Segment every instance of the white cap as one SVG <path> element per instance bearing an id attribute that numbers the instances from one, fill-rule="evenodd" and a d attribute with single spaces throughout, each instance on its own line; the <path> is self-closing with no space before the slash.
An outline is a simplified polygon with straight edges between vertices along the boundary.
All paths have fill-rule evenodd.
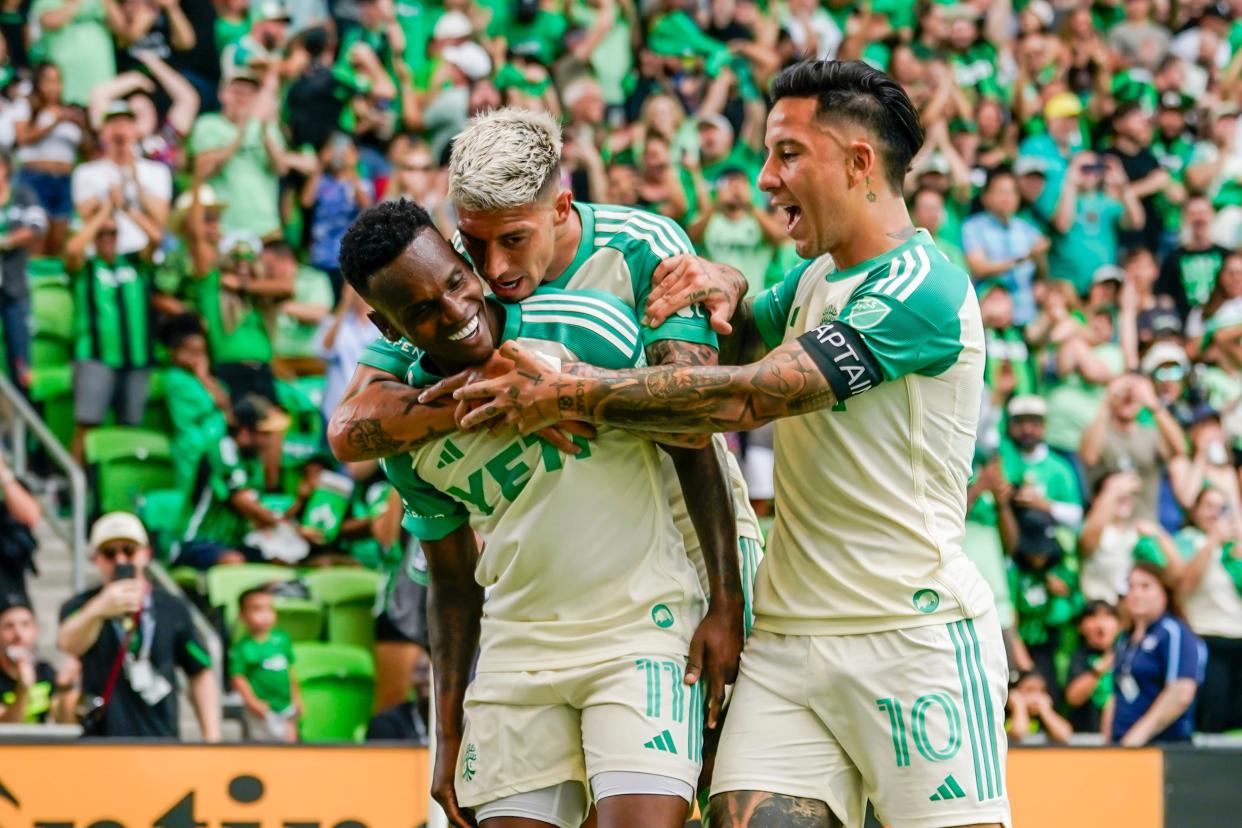
<path id="1" fill-rule="evenodd" d="M 1185 351 L 1182 347 L 1172 342 L 1162 341 L 1154 344 L 1143 358 L 1140 366 L 1143 373 L 1151 375 L 1157 368 L 1163 365 L 1172 363 L 1177 364 L 1186 369 L 1189 365 L 1189 360 Z"/>
<path id="2" fill-rule="evenodd" d="M 1023 395 L 1014 397 L 1008 404 L 1007 409 L 1009 418 L 1022 417 L 1038 417 L 1042 418 L 1046 416 L 1047 408 L 1045 400 L 1037 395 Z"/>
<path id="3" fill-rule="evenodd" d="M 90 532 L 89 545 L 92 551 L 98 551 L 100 547 L 111 541 L 126 540 L 146 548 L 149 544 L 149 538 L 141 521 L 131 513 L 118 511 L 105 514 L 94 523 Z"/>
<path id="4" fill-rule="evenodd" d="M 444 13 L 436 23 L 433 32 L 434 40 L 448 40 L 469 37 L 473 32 L 473 26 L 469 18 L 463 12 L 452 10 Z"/>
<path id="5" fill-rule="evenodd" d="M 485 78 L 491 73 L 492 63 L 485 49 L 474 41 L 469 41 L 459 44 L 447 46 L 441 52 L 444 59 L 460 70 L 471 80 L 479 80 Z"/>
<path id="6" fill-rule="evenodd" d="M 1121 268 L 1115 265 L 1109 264 L 1105 264 L 1098 267 L 1093 273 L 1092 284 L 1098 284 L 1109 281 L 1115 281 L 1119 283 L 1124 283 L 1126 276 L 1125 271 Z"/>

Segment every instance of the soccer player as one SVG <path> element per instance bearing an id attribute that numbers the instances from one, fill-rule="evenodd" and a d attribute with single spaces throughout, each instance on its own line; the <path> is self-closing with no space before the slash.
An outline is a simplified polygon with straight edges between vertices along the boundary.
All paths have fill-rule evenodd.
<path id="1" fill-rule="evenodd" d="M 502 301 L 526 299 L 540 285 L 570 290 L 594 289 L 615 295 L 633 310 L 645 304 L 655 272 L 665 260 L 692 260 L 700 266 L 745 281 L 735 270 L 693 259 L 693 248 L 683 230 L 671 219 L 626 207 L 576 202 L 561 181 L 562 138 L 559 124 L 547 113 L 505 108 L 475 118 L 454 139 L 449 166 L 449 194 L 459 214 L 459 231 L 454 243 Z M 444 421 L 437 411 L 417 402 L 418 392 L 404 384 L 414 353 L 410 344 L 380 340 L 369 348 L 328 428 L 331 445 L 339 460 L 358 460 L 387 456 L 416 447 L 438 434 Z M 751 589 L 762 552 L 761 535 L 738 464 L 720 437 L 713 448 L 667 447 L 662 463 L 667 496 L 688 551 L 707 589 L 704 545 L 715 543 L 706 519 L 732 506 L 738 529 L 729 531 L 728 546 L 737 548 L 746 600 L 745 621 L 748 630 L 752 619 Z M 717 339 L 700 308 L 689 306 L 655 327 L 641 327 L 648 365 L 715 365 Z M 568 452 L 580 450 L 551 429 L 540 432 Z"/>
<path id="2" fill-rule="evenodd" d="M 748 429 L 776 419 L 776 522 L 756 585 L 756 617 L 717 757 L 712 792 L 713 826 L 861 826 L 868 798 L 886 824 L 927 827 L 1009 825 L 1003 723 L 1007 678 L 1004 649 L 990 590 L 960 548 L 984 361 L 983 327 L 968 274 L 945 259 L 927 234 L 912 227 L 900 188 L 907 166 L 924 141 L 917 111 L 897 82 L 860 62 L 815 61 L 790 66 L 775 81 L 766 138 L 769 154 L 757 183 L 786 214 L 788 229 L 804 262 L 776 287 L 732 315 L 733 338 L 750 343 L 753 363 L 736 367 L 660 367 L 618 372 L 547 367 L 509 342 L 500 350 L 517 368 L 455 392 L 476 408 L 462 419 L 468 428 L 502 415 L 522 431 L 567 418 L 648 429 L 694 432 Z M 686 301 L 737 302 L 726 285 L 673 275 L 660 300 L 647 308 L 652 321 Z M 467 381 L 460 376 L 423 393 L 427 400 Z"/>
<path id="3" fill-rule="evenodd" d="M 578 828 L 586 814 L 588 783 L 603 827 L 681 828 L 691 803 L 702 763 L 704 682 L 697 681 L 703 638 L 734 639 L 730 657 L 735 664 L 741 645 L 741 589 L 734 557 L 709 559 L 713 607 L 730 611 L 704 616 L 704 595 L 668 506 L 656 448 L 647 440 L 615 429 L 604 429 L 574 457 L 537 438 L 506 432 L 449 433 L 383 462 L 407 506 L 407 525 L 421 540 L 430 567 L 429 626 L 435 681 L 438 747 L 432 791 L 455 826 L 475 824 L 463 809 L 473 809 L 482 828 L 524 825 Z M 426 211 L 409 201 L 388 202 L 364 213 L 344 237 L 340 258 L 344 277 L 373 308 L 381 331 L 392 341 L 405 340 L 421 350 L 408 368 L 411 382 L 428 386 L 444 375 L 486 362 L 502 340 L 514 339 L 557 360 L 584 360 L 607 369 L 643 365 L 644 347 L 633 312 L 609 294 L 541 289 L 517 305 L 483 297 L 482 282 L 436 231 Z M 466 689 L 478 648 L 477 678 Z"/>

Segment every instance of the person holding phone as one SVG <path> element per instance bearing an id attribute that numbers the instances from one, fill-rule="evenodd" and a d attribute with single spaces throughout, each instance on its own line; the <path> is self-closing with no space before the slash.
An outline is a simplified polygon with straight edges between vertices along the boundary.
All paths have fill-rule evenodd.
<path id="1" fill-rule="evenodd" d="M 89 540 L 93 560 L 104 584 L 76 595 L 61 607 L 58 648 L 82 661 L 83 724 L 90 736 L 179 739 L 175 668 L 180 667 L 188 677 L 191 698 L 205 742 L 220 741 L 219 690 L 211 669 L 211 659 L 193 626 L 187 604 L 145 579 L 145 568 L 152 558 L 147 533 L 140 520 L 130 513 L 113 512 L 100 517 L 92 527 Z"/>

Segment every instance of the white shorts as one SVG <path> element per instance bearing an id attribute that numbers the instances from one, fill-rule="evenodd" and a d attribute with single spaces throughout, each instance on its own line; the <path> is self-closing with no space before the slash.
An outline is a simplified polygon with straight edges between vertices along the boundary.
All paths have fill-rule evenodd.
<path id="1" fill-rule="evenodd" d="M 711 794 L 742 789 L 824 801 L 847 828 L 862 828 L 867 800 L 872 801 L 879 820 L 891 828 L 929 828 L 991 822 L 1012 825 L 1005 781 L 1006 743 L 1004 724 L 1008 672 L 1003 641 L 994 611 L 980 618 L 881 633 L 833 636 L 792 636 L 756 630 L 747 643 L 716 760 Z"/>
<path id="2" fill-rule="evenodd" d="M 579 667 L 529 672 L 479 672 L 467 691 L 464 705 L 465 725 L 457 770 L 456 793 L 461 806 L 471 807 L 570 781 L 587 789 L 587 782 L 609 772 L 633 772 L 682 781 L 693 791 L 701 771 L 703 739 L 703 700 L 699 684 L 688 687 L 683 682 L 686 656 L 639 656 Z"/>

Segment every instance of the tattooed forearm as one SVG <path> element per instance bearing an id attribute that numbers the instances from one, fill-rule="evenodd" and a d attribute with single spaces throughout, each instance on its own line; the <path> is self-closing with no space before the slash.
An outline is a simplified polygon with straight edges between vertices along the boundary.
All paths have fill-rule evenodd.
<path id="1" fill-rule="evenodd" d="M 572 393 L 561 392 L 558 404 L 565 415 L 599 423 L 657 431 L 690 432 L 750 430 L 778 418 L 806 413 L 829 406 L 836 401 L 827 381 L 799 343 L 783 346 L 758 363 L 737 367 L 706 366 L 702 367 L 665 366 L 611 374 L 593 371 L 574 382 Z M 568 365 L 564 370 L 577 376 L 577 365 Z"/>
<path id="2" fill-rule="evenodd" d="M 759 791 L 733 791 L 713 796 L 711 800 L 711 820 L 713 825 L 722 828 L 834 828 L 839 825 L 825 803 L 819 800 L 785 796 Z"/>
<path id="3" fill-rule="evenodd" d="M 659 340 L 648 345 L 645 352 L 648 364 L 652 366 L 663 365 L 696 366 L 717 364 L 718 358 L 717 350 L 712 346 L 677 340 Z"/>
<path id="4" fill-rule="evenodd" d="M 394 381 L 380 381 L 369 384 L 351 398 L 342 402 L 329 425 L 329 439 L 338 458 L 347 462 L 383 458 L 410 451 L 432 440 L 458 431 L 454 416 L 455 405 L 451 399 L 438 400 L 425 404 L 418 403 L 419 389 Z"/>

